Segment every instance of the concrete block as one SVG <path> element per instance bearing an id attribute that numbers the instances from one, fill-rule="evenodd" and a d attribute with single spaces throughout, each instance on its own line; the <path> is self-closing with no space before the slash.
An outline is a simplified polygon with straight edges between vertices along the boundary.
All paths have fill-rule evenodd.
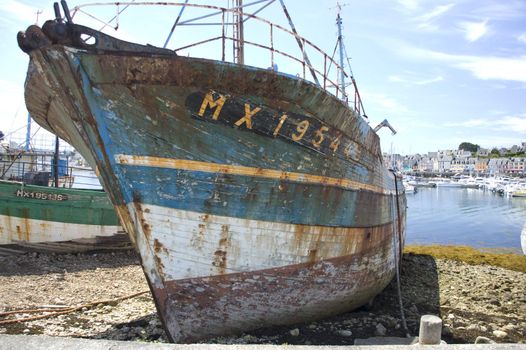
<path id="1" fill-rule="evenodd" d="M 419 339 L 419 345 L 436 345 L 440 344 L 441 340 L 442 322 L 441 318 L 433 315 L 423 315 L 420 320 Z"/>

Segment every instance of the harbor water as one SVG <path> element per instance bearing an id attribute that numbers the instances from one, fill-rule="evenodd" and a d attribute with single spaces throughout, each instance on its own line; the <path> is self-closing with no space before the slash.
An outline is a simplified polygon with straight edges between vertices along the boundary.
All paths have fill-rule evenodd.
<path id="1" fill-rule="evenodd" d="M 508 248 L 521 253 L 521 231 L 526 221 L 526 197 L 521 198 L 504 196 L 479 189 L 437 187 L 439 188 L 418 188 L 417 194 L 407 194 L 407 229 L 406 244 L 419 245 L 439 244 L 444 245 L 465 245 L 477 248 Z"/>

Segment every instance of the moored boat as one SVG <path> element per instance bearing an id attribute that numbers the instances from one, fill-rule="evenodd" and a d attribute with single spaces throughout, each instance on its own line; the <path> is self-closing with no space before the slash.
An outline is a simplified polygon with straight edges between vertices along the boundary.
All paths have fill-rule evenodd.
<path id="1" fill-rule="evenodd" d="M 30 251 L 39 251 L 69 253 L 96 250 L 102 250 L 131 249 L 130 241 L 120 225 L 112 205 L 107 196 L 103 191 L 29 185 L 22 182 L 0 180 L 0 255 L 7 255 Z"/>
<path id="2" fill-rule="evenodd" d="M 340 86 L 332 81 L 327 69 L 317 70 L 310 63 L 304 46 L 320 50 L 291 30 L 264 21 L 270 28 L 292 36 L 301 47 L 303 77 L 278 72 L 271 61 L 270 69 L 245 66 L 241 46 L 250 44 L 239 30 L 245 21 L 260 18 L 235 8 L 202 7 L 236 18 L 237 35 L 225 38 L 225 21 L 221 21 L 223 50 L 225 39 L 231 40 L 238 53 L 233 63 L 217 60 L 178 56 L 172 50 L 124 42 L 73 22 L 66 7 L 66 24 L 59 16 L 42 27 L 32 26 L 18 38 L 20 47 L 31 56 L 26 83 L 26 104 L 35 120 L 73 144 L 95 168 L 139 254 L 160 315 L 171 341 L 185 342 L 262 327 L 300 322 L 347 311 L 368 302 L 386 286 L 397 271 L 405 234 L 405 196 L 401 179 L 387 169 L 383 161 L 378 136 L 360 114 L 363 109 L 357 88 L 354 92 L 354 106 L 350 109 L 344 80 Z M 326 63 L 338 68 L 338 75 L 345 76 L 342 66 L 322 53 Z M 305 70 L 312 73 L 314 83 L 305 79 Z M 271 46 L 272 54 L 283 53 Z M 89 44 L 82 37 L 94 38 Z"/>
<path id="3" fill-rule="evenodd" d="M 3 146 L 0 151 L 0 255 L 9 255 L 23 253 L 28 251 L 66 253 L 72 253 L 99 250 L 132 249 L 131 242 L 120 225 L 114 209 L 106 193 L 100 190 L 74 189 L 74 185 L 81 187 L 97 181 L 95 177 L 89 181 L 87 177 L 81 174 L 75 179 L 74 169 L 65 162 L 58 162 L 55 168 L 53 161 L 56 157 L 53 151 L 45 150 L 35 150 L 18 147 Z"/>
<path id="4" fill-rule="evenodd" d="M 509 195 L 512 197 L 526 197 L 526 189 L 516 189 L 518 190 L 511 191 Z"/>
<path id="5" fill-rule="evenodd" d="M 434 185 L 434 187 L 445 187 L 458 188 L 462 187 L 461 184 L 455 181 L 450 181 L 452 180 L 448 179 L 436 178 L 438 179 L 433 179 L 429 181 L 429 183 Z"/>
<path id="6" fill-rule="evenodd" d="M 417 189 L 414 185 L 404 181 L 403 184 L 405 193 L 408 194 L 412 194 L 416 193 Z"/>

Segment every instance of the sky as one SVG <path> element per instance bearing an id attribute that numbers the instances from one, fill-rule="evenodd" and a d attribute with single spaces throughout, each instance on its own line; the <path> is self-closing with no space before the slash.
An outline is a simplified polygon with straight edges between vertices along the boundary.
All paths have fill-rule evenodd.
<path id="1" fill-rule="evenodd" d="M 384 152 L 410 154 L 457 148 L 461 142 L 471 142 L 485 148 L 508 147 L 526 141 L 526 0 L 463 0 L 441 1 L 407 0 L 340 0 L 339 4 L 343 23 L 343 41 L 372 128 L 386 118 L 398 133 L 394 136 L 386 127 L 378 132 Z M 52 0 L 0 0 L 0 103 L 1 107 L 0 130 L 10 136 L 24 137 L 27 117 L 23 96 L 23 90 L 29 57 L 19 49 L 16 40 L 16 33 L 38 22 L 41 26 L 45 20 L 54 17 Z M 298 33 L 332 56 L 338 34 L 334 19 L 338 11 L 336 0 L 285 0 Z M 160 10 L 134 6 L 119 15 L 117 31 L 105 27 L 107 33 L 125 40 L 163 46 L 180 7 L 165 7 Z M 182 46 L 189 41 L 210 36 L 211 27 L 201 30 L 188 26 L 176 31 L 167 47 L 174 49 Z M 278 1 L 257 14 L 288 27 Z M 245 40 L 269 42 L 269 28 L 254 26 L 245 29 Z M 117 13 L 116 7 L 106 6 L 100 9 L 83 8 L 107 21 Z M 264 67 L 270 66 L 269 57 L 257 53 L 247 54 L 248 64 Z M 100 29 L 102 24 L 81 13 L 76 13 L 74 22 Z M 275 44 L 291 50 L 297 44 L 274 33 Z M 296 74 L 302 73 L 282 59 L 276 59 L 280 71 Z M 220 48 L 211 44 L 208 48 L 199 48 L 197 54 L 219 54 Z M 200 13 L 193 9 L 187 9 L 182 18 Z M 87 1 L 69 1 L 70 9 Z M 322 61 L 313 54 L 311 61 L 323 67 Z M 223 6 L 227 2 L 218 0 L 208 2 Z M 36 124 L 31 127 L 33 132 L 39 128 Z M 184 49 L 178 54 L 189 54 Z"/>

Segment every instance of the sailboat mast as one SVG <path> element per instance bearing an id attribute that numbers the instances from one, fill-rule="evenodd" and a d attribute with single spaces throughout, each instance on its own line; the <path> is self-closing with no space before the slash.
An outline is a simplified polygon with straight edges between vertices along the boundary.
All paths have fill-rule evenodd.
<path id="1" fill-rule="evenodd" d="M 236 63 L 240 64 L 244 64 L 244 34 L 243 11 L 243 5 L 242 0 L 235 0 L 237 11 L 235 12 L 236 18 L 234 26 L 235 26 L 235 31 L 236 39 L 237 44 L 235 50 L 235 55 Z"/>
<path id="2" fill-rule="evenodd" d="M 345 90 L 345 84 L 344 61 L 344 49 L 343 45 L 342 26 L 342 20 L 340 16 L 340 12 L 338 12 L 336 22 L 338 30 L 338 44 L 339 48 L 340 64 L 341 69 L 340 70 L 340 87 L 342 94 L 342 100 L 346 100 L 347 96 Z"/>

